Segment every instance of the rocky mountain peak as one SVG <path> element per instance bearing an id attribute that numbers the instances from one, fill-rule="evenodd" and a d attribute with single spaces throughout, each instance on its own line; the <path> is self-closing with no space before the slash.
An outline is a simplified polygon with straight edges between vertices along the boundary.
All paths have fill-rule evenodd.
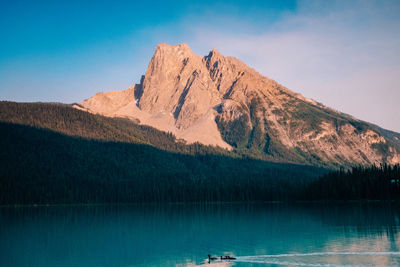
<path id="1" fill-rule="evenodd" d="M 194 122 L 203 116 L 215 102 L 216 93 L 213 85 L 209 77 L 208 72 L 202 61 L 201 57 L 194 54 L 186 44 L 174 45 L 160 44 L 157 48 L 148 66 L 143 83 L 143 92 L 139 104 L 141 109 L 152 114 L 156 113 L 165 114 L 169 114 L 175 122 L 176 128 L 187 128 Z"/>
<path id="2" fill-rule="evenodd" d="M 206 57 L 205 55 L 204 58 L 205 61 L 207 65 L 208 64 L 207 68 L 209 68 L 209 64 L 217 62 L 221 62 L 224 58 L 224 57 L 217 49 L 213 48 Z"/>
<path id="3" fill-rule="evenodd" d="M 184 43 L 176 45 L 170 45 L 165 43 L 161 43 L 157 45 L 153 58 L 154 57 L 162 57 L 171 58 L 173 57 L 179 59 L 177 60 L 181 60 L 187 57 L 197 56 L 192 52 L 192 51 L 188 45 Z"/>

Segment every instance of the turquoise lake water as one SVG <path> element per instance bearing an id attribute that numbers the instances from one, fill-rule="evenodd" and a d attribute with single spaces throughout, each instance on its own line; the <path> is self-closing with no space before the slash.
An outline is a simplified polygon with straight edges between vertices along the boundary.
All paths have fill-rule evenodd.
<path id="1" fill-rule="evenodd" d="M 6 267 L 33 266 L 124 266 L 295 266 L 400 266 L 400 216 L 399 205 L 376 204 L 338 204 L 334 205 L 320 204 L 259 204 L 163 205 L 83 206 L 56 206 L 46 207 L 0 208 L 0 266 Z M 209 265 L 206 254 L 236 256 L 236 261 L 212 261 Z"/>

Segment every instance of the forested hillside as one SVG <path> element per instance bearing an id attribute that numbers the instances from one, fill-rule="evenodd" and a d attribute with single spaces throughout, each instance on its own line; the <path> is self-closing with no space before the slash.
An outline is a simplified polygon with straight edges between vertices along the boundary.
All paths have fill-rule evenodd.
<path id="1" fill-rule="evenodd" d="M 189 155 L 164 151 L 148 145 L 118 142 L 110 142 L 72 137 L 44 129 L 7 123 L 0 123 L 0 173 L 1 185 L 0 204 L 65 203 L 155 202 L 186 201 L 243 201 L 284 200 L 290 198 L 295 189 L 321 174 L 325 171 L 316 167 L 273 163 L 251 159 L 239 159 L 213 154 L 199 154 Z"/>
<path id="2" fill-rule="evenodd" d="M 25 103 L 0 102 L 0 204 L 100 203 L 165 202 L 254 201 L 296 200 L 387 200 L 400 199 L 400 165 L 386 165 L 366 167 L 359 166 L 349 170 L 329 171 L 323 168 L 285 163 L 269 162 L 219 148 L 197 144 L 187 145 L 170 134 L 120 118 L 109 118 L 77 110 L 63 104 Z"/>
<path id="3" fill-rule="evenodd" d="M 360 166 L 347 170 L 342 170 L 334 171 L 324 175 L 319 179 L 311 183 L 305 191 L 303 195 L 304 199 L 313 200 L 400 200 L 400 165 L 396 165 L 392 166 L 384 164 L 379 166 Z"/>
<path id="4" fill-rule="evenodd" d="M 238 201 L 283 200 L 291 198 L 294 191 L 327 171 L 320 168 L 291 164 L 274 163 L 249 158 L 221 149 L 198 144 L 188 145 L 176 141 L 174 136 L 145 126 L 138 125 L 128 120 L 108 118 L 73 109 L 67 105 L 53 104 L 26 104 L 4 102 L 0 104 L 0 173 L 1 186 L 0 204 L 65 203 L 82 203 L 199 201 Z"/>
<path id="5" fill-rule="evenodd" d="M 186 145 L 183 140 L 177 140 L 173 134 L 160 131 L 152 127 L 137 124 L 128 119 L 118 118 L 111 118 L 93 114 L 75 109 L 68 105 L 56 103 L 27 103 L 5 102 L 0 102 L 0 121 L 48 129 L 68 135 L 100 140 L 121 142 L 147 144 L 169 151 L 193 154 L 194 153 L 213 153 L 233 156 L 235 155 L 223 149 L 199 144 Z"/>

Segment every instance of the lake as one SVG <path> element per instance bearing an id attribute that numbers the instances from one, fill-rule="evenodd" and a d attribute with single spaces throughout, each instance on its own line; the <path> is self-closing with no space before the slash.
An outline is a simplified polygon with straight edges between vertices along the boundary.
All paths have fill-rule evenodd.
<path id="1" fill-rule="evenodd" d="M 0 267 L 36 266 L 124 266 L 313 266 L 400 266 L 399 240 L 400 220 L 400 210 L 398 205 L 377 203 L 368 204 L 268 204 L 214 204 L 204 205 L 196 204 L 73 206 L 23 207 L 0 207 Z M 207 258 L 207 254 L 218 255 L 229 255 L 237 257 L 234 261 L 213 261 L 209 264 Z"/>

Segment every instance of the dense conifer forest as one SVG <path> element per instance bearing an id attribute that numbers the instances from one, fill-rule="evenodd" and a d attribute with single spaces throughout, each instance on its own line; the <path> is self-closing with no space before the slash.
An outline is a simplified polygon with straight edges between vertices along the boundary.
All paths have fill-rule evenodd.
<path id="1" fill-rule="evenodd" d="M 139 125 L 127 120 L 108 118 L 77 110 L 66 105 L 52 104 L 24 104 L 5 102 L 0 104 L 0 173 L 1 185 L 0 204 L 61 203 L 147 202 L 192 201 L 243 201 L 284 200 L 288 198 L 290 192 L 300 185 L 317 177 L 327 171 L 317 167 L 269 162 L 254 159 L 218 148 L 196 144 L 189 145 L 176 141 L 173 135 L 161 132 L 149 127 Z"/>
<path id="2" fill-rule="evenodd" d="M 358 166 L 348 170 L 343 169 L 325 174 L 319 179 L 311 183 L 304 192 L 304 198 L 310 200 L 400 200 L 400 165 L 391 166 L 389 165 L 383 164 L 379 166 Z"/>
<path id="3" fill-rule="evenodd" d="M 74 109 L 67 105 L 57 104 L 0 102 L 0 205 L 27 204 L 166 202 L 256 201 L 331 200 L 385 200 L 400 199 L 400 166 L 356 167 L 350 170 L 330 171 L 317 167 L 285 163 L 269 162 L 219 148 L 197 144 L 188 145 L 173 136 L 150 127 L 139 125 L 129 120 L 103 117 Z"/>
<path id="4" fill-rule="evenodd" d="M 16 124 L 0 123 L 0 171 L 1 185 L 0 204 L 57 203 L 153 202 L 210 201 L 252 201 L 285 200 L 296 187 L 324 172 L 324 170 L 315 167 L 290 164 L 273 163 L 252 159 L 242 159 L 213 154 L 200 153 L 192 155 L 165 151 L 148 145 L 118 142 L 112 142 L 72 137 L 44 129 L 40 129 Z"/>

